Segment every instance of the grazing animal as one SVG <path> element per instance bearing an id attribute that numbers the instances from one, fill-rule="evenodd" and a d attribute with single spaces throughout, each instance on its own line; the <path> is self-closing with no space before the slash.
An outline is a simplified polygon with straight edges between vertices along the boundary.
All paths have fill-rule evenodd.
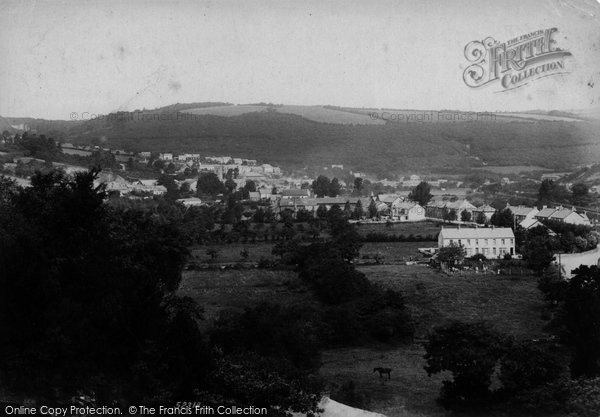
<path id="1" fill-rule="evenodd" d="M 388 375 L 388 379 L 391 379 L 391 373 L 392 369 L 390 368 L 377 367 L 373 369 L 373 372 L 378 372 L 381 379 L 382 377 L 383 379 L 383 375 L 387 374 Z"/>

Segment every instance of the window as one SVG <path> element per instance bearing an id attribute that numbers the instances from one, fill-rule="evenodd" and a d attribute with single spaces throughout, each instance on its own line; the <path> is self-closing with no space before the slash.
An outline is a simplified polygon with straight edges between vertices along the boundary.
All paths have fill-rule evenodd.
<path id="1" fill-rule="evenodd" d="M 502 245 L 503 245 L 507 244 L 505 243 L 505 239 L 502 239 Z"/>
<path id="2" fill-rule="evenodd" d="M 488 239 L 485 239 L 484 242 L 485 245 L 488 245 Z"/>
<path id="3" fill-rule="evenodd" d="M 495 246 L 493 249 L 493 254 L 496 255 L 497 253 L 497 249 Z"/>
<path id="4" fill-rule="evenodd" d="M 479 243 L 479 239 L 475 239 L 475 244 L 478 245 Z"/>
<path id="5" fill-rule="evenodd" d="M 470 247 L 471 243 L 471 239 L 467 239 L 467 243 Z"/>

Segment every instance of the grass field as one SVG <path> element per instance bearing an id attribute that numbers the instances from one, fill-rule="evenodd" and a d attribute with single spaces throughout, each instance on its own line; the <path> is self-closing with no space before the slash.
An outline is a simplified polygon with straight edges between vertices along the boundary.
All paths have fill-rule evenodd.
<path id="1" fill-rule="evenodd" d="M 427 259 L 417 251 L 418 248 L 436 246 L 436 242 L 368 242 L 363 244 L 360 252 L 362 256 L 367 255 L 372 257 L 377 254 L 384 256 L 384 263 L 396 263 L 408 261 L 413 261 Z"/>
<path id="2" fill-rule="evenodd" d="M 192 249 L 192 260 L 197 263 L 206 263 L 211 262 L 210 255 L 206 254 L 208 249 L 216 249 L 219 253 L 212 263 L 223 264 L 250 263 L 257 263 L 260 259 L 277 260 L 276 256 L 271 254 L 274 243 L 261 243 L 245 243 L 219 244 L 198 246 Z M 422 242 L 367 242 L 363 244 L 360 252 L 361 256 L 367 255 L 371 257 L 377 254 L 383 255 L 385 263 L 394 263 L 426 259 L 417 250 L 418 248 L 436 246 L 435 242 L 426 241 Z M 248 257 L 245 261 L 240 254 L 245 248 L 248 252 Z"/>
<path id="3" fill-rule="evenodd" d="M 204 311 L 204 318 L 208 322 L 218 317 L 221 312 L 228 311 L 242 311 L 246 307 L 251 307 L 263 301 L 270 301 L 284 304 L 305 303 L 314 303 L 312 296 L 299 281 L 295 273 L 291 271 L 276 271 L 257 269 L 251 270 L 199 271 L 188 271 L 184 272 L 178 295 L 192 297 Z"/>
<path id="4" fill-rule="evenodd" d="M 392 223 L 389 226 L 384 223 L 362 223 L 357 225 L 357 231 L 364 236 L 370 233 L 378 233 L 409 236 L 411 234 L 415 236 L 419 235 L 424 236 L 431 235 L 435 236 L 439 232 L 441 227 L 435 222 L 424 221 L 420 222 Z"/>
<path id="5" fill-rule="evenodd" d="M 261 258 L 268 259 L 276 259 L 271 253 L 274 243 L 267 243 L 261 242 L 259 243 L 243 243 L 221 244 L 217 244 L 197 246 L 192 249 L 192 259 L 197 262 L 208 262 L 212 258 L 205 252 L 209 249 L 215 249 L 219 252 L 214 262 L 223 263 L 231 263 L 242 262 L 243 260 L 241 253 L 244 249 L 248 251 L 248 259 L 244 262 L 258 262 Z"/>
<path id="6" fill-rule="evenodd" d="M 416 340 L 424 338 L 432 327 L 451 319 L 470 320 L 485 319 L 490 321 L 500 330 L 520 338 L 533 338 L 545 335 L 543 328 L 547 322 L 542 319 L 543 302 L 533 277 L 511 277 L 487 275 L 449 276 L 421 265 L 407 266 L 384 265 L 359 267 L 360 271 L 366 274 L 370 280 L 389 288 L 400 290 L 404 293 L 406 304 L 416 323 Z M 436 403 L 442 380 L 441 376 L 428 377 L 423 369 L 425 362 L 422 357 L 424 353 L 421 343 L 417 342 L 393 348 L 378 346 L 328 350 L 324 353 L 321 373 L 330 385 L 338 386 L 350 380 L 354 381 L 358 391 L 371 397 L 370 410 L 382 413 L 389 417 L 402 416 L 442 416 L 451 415 Z M 393 368 L 392 380 L 383 382 L 371 371 L 378 366 Z M 489 415 L 508 417 L 515 415 L 502 413 L 490 414 L 486 413 L 472 413 L 468 415 L 481 417 Z"/>
<path id="7" fill-rule="evenodd" d="M 428 377 L 423 369 L 424 364 L 422 342 L 432 327 L 452 319 L 467 321 L 481 319 L 489 320 L 500 330 L 519 338 L 535 338 L 545 336 L 544 302 L 538 289 L 535 277 L 505 276 L 474 274 L 449 276 L 423 265 L 394 265 L 393 263 L 417 255 L 417 247 L 426 246 L 428 242 L 396 242 L 392 243 L 366 243 L 360 254 L 382 253 L 389 264 L 357 267 L 373 282 L 403 292 L 406 304 L 415 322 L 415 342 L 399 346 L 377 345 L 325 350 L 323 354 L 321 373 L 331 390 L 350 380 L 354 381 L 358 391 L 372 399 L 368 409 L 393 417 L 450 416 L 436 401 L 442 381 L 442 376 Z M 293 271 L 278 271 L 259 269 L 216 271 L 185 271 L 178 295 L 192 297 L 205 309 L 205 324 L 229 311 L 238 311 L 263 301 L 271 301 L 286 304 L 314 304 L 315 300 L 311 293 L 301 284 Z M 234 262 L 240 259 L 239 252 L 248 247 L 250 258 L 271 257 L 272 243 L 219 245 L 221 260 Z M 378 366 L 393 368 L 392 379 L 384 382 L 371 370 Z M 516 415 L 505 413 L 470 413 L 474 417 L 507 417 Z M 209 258 L 205 253 L 207 246 L 194 249 L 195 256 Z M 526 413 L 516 417 L 529 417 Z"/>

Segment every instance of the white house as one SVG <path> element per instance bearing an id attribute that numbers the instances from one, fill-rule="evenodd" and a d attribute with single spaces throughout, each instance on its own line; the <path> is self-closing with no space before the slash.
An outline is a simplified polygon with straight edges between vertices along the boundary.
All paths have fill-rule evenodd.
<path id="1" fill-rule="evenodd" d="M 415 202 L 409 201 L 395 201 L 391 207 L 392 213 L 392 217 L 397 219 L 401 221 L 421 221 L 425 220 L 425 210 L 422 206 Z"/>
<path id="2" fill-rule="evenodd" d="M 477 254 L 481 254 L 488 258 L 497 258 L 507 254 L 515 255 L 515 237 L 511 228 L 446 228 L 442 227 L 438 237 L 438 248 L 454 245 L 464 246 L 467 257 L 472 256 Z"/>
<path id="3" fill-rule="evenodd" d="M 189 198 L 178 199 L 175 201 L 182 204 L 186 207 L 196 206 L 200 206 L 203 205 L 202 200 L 196 197 L 191 197 Z"/>
<path id="4" fill-rule="evenodd" d="M 484 217 L 485 215 L 486 223 L 490 221 L 493 214 L 495 213 L 496 209 L 491 206 L 487 204 L 485 204 L 481 206 L 472 211 L 472 221 L 477 221 L 477 219 L 479 215 L 479 213 L 483 213 Z"/>
<path id="5" fill-rule="evenodd" d="M 173 159 L 173 154 L 171 153 L 160 153 L 159 155 L 159 159 L 165 161 L 172 161 Z"/>

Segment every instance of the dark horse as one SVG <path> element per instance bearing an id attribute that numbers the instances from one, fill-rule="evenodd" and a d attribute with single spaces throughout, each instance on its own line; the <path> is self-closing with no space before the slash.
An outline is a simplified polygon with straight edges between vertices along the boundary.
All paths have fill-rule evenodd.
<path id="1" fill-rule="evenodd" d="M 373 369 L 373 372 L 378 372 L 381 379 L 386 373 L 388 375 L 388 379 L 391 379 L 391 373 L 392 369 L 390 368 L 377 367 Z"/>

